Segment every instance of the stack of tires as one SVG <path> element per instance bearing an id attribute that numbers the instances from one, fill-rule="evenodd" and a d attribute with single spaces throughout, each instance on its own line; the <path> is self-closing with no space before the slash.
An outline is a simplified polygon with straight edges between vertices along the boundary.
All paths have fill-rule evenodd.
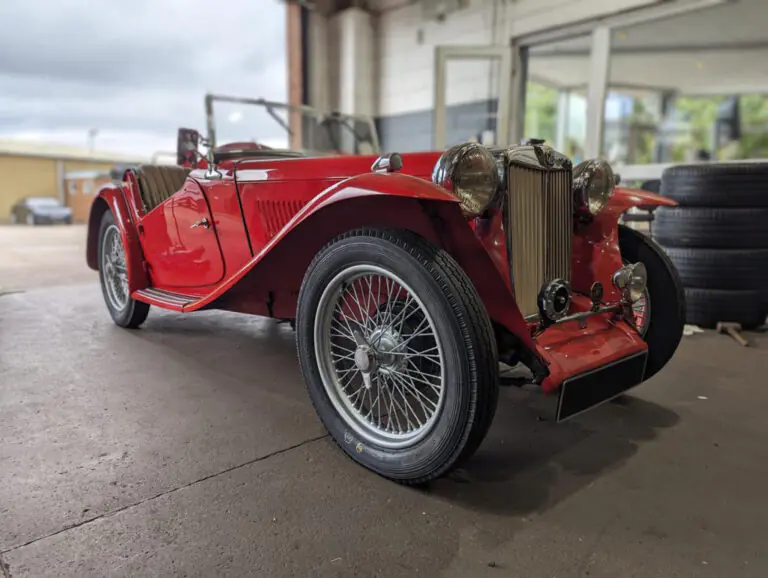
<path id="1" fill-rule="evenodd" d="M 708 163 L 695 165 L 680 165 L 664 170 L 661 182 L 661 194 L 680 203 L 678 207 L 660 207 L 655 213 L 652 236 L 666 251 L 677 268 L 685 289 L 687 305 L 686 323 L 712 328 L 719 322 L 739 322 L 745 330 L 763 325 L 768 314 L 768 163 Z"/>

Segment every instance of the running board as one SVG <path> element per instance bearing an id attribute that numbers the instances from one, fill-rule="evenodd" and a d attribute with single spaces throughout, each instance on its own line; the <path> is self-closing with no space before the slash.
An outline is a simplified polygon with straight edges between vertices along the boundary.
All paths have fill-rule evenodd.
<path id="1" fill-rule="evenodd" d="M 199 300 L 200 296 L 187 295 L 154 288 L 139 289 L 133 293 L 132 297 L 137 300 L 153 305 L 176 311 L 183 311 L 186 306 Z"/>

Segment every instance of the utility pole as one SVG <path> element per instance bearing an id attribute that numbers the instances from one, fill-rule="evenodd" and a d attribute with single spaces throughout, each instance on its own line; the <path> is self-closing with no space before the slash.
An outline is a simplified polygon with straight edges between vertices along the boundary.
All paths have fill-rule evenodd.
<path id="1" fill-rule="evenodd" d="M 88 132 L 88 148 L 90 153 L 93 153 L 94 149 L 95 139 L 99 132 L 99 130 L 95 128 L 91 128 Z"/>

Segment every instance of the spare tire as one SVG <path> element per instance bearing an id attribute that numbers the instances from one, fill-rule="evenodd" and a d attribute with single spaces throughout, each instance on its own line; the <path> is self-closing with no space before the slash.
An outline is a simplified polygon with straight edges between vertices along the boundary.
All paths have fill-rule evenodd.
<path id="1" fill-rule="evenodd" d="M 741 324 L 744 329 L 753 329 L 762 325 L 765 321 L 766 313 L 762 305 L 762 297 L 759 290 L 730 290 L 686 288 L 686 323 L 708 328 L 714 328 L 718 322 L 733 322 Z"/>
<path id="2" fill-rule="evenodd" d="M 664 248 L 677 270 L 684 286 L 697 288 L 733 290 L 754 289 L 764 290 L 768 295 L 768 249 L 740 249 Z"/>
<path id="3" fill-rule="evenodd" d="M 768 208 L 716 208 L 694 207 L 659 207 L 655 212 L 655 217 L 652 233 L 653 238 L 664 247 L 709 248 L 768 248 Z"/>
<path id="4" fill-rule="evenodd" d="M 707 163 L 687 165 L 679 165 L 668 168 L 662 173 L 660 194 L 676 201 L 682 206 L 711 207 L 768 207 L 768 163 L 758 162 L 742 162 L 738 163 Z"/>

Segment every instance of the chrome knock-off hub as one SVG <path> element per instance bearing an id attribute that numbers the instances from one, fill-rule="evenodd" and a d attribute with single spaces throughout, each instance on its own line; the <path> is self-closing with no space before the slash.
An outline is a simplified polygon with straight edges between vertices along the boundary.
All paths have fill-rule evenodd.
<path id="1" fill-rule="evenodd" d="M 364 344 L 357 347 L 354 356 L 354 361 L 357 368 L 364 373 L 370 373 L 375 371 L 376 363 L 376 356 L 370 346 Z"/>
<path id="2" fill-rule="evenodd" d="M 396 371 L 405 363 L 406 357 L 400 354 L 404 353 L 405 348 L 402 344 L 402 340 L 397 332 L 389 328 L 375 330 L 372 334 L 370 341 L 375 348 L 375 353 L 378 369 L 385 373 Z"/>

